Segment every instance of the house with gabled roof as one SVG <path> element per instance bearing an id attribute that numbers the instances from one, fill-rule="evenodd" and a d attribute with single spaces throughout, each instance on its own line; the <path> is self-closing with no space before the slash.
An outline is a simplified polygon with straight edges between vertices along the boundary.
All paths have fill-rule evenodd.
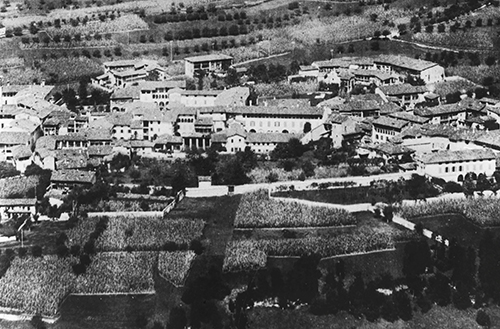
<path id="1" fill-rule="evenodd" d="M 8 199 L 0 199 L 0 220 L 2 221 L 13 218 L 15 216 L 25 215 L 29 215 L 34 216 L 37 212 L 36 206 L 38 201 L 34 198 L 10 198 Z"/>
<path id="2" fill-rule="evenodd" d="M 457 150 L 453 151 L 447 150 L 430 153 L 418 154 L 414 157 L 416 161 L 418 174 L 423 174 L 444 179 L 448 181 L 463 181 L 466 174 L 470 172 L 478 173 L 483 173 L 490 177 L 496 169 L 496 155 L 492 150 L 486 149 L 467 149 L 465 150 Z"/>
<path id="3" fill-rule="evenodd" d="M 393 112 L 388 114 L 387 116 L 393 118 L 406 121 L 411 125 L 422 125 L 430 121 L 430 118 L 429 118 L 418 116 L 410 112 L 402 111 L 396 111 L 398 112 Z"/>
<path id="4" fill-rule="evenodd" d="M 380 103 L 374 100 L 352 100 L 346 103 L 341 104 L 336 108 L 331 109 L 334 111 L 338 110 L 339 113 L 346 115 L 355 116 L 363 118 L 368 117 L 377 117 L 380 115 L 381 105 Z"/>
<path id="5" fill-rule="evenodd" d="M 179 136 L 169 135 L 162 135 L 153 141 L 154 145 L 154 150 L 157 152 L 168 153 L 177 152 L 181 151 L 183 142 L 183 138 Z"/>
<path id="6" fill-rule="evenodd" d="M 212 134 L 211 139 L 211 143 L 220 147 L 226 150 L 226 152 L 230 153 L 243 152 L 248 146 L 254 152 L 258 154 L 269 154 L 279 144 L 288 143 L 293 138 L 299 138 L 299 135 L 284 133 L 264 133 L 246 132 L 244 128 L 238 123 L 232 123 L 228 129 Z"/>
<path id="7" fill-rule="evenodd" d="M 17 146 L 22 145 L 26 146 L 31 149 L 33 144 L 32 145 L 32 140 L 30 134 L 26 132 L 18 131 L 8 131 L 2 130 L 0 133 L 0 161 L 12 161 L 13 157 L 13 148 Z"/>
<path id="8" fill-rule="evenodd" d="M 233 63 L 233 57 L 228 55 L 222 54 L 211 54 L 207 55 L 203 55 L 199 56 L 188 57 L 184 59 L 185 63 L 185 76 L 193 79 L 196 73 L 203 70 L 207 73 L 219 73 L 217 72 L 225 73 Z"/>
<path id="9" fill-rule="evenodd" d="M 397 104 L 402 107 L 408 107 L 412 108 L 418 103 L 425 102 L 424 94 L 428 92 L 427 88 L 424 86 L 414 86 L 406 83 L 404 84 L 389 85 L 379 86 L 374 92 L 378 94 L 386 101 L 391 101 Z"/>
<path id="10" fill-rule="evenodd" d="M 467 109 L 463 107 L 458 104 L 442 104 L 437 106 L 432 107 L 418 108 L 414 109 L 414 114 L 420 116 L 425 117 L 430 119 L 429 123 L 434 124 L 447 124 L 457 126 L 463 126 L 467 117 Z"/>
<path id="11" fill-rule="evenodd" d="M 409 125 L 408 121 L 387 117 L 380 117 L 372 121 L 373 128 L 372 133 L 372 143 L 382 143 L 387 142 L 391 138 L 401 133 L 402 129 Z"/>
<path id="12" fill-rule="evenodd" d="M 66 169 L 64 170 L 56 170 L 52 172 L 51 179 L 51 187 L 56 189 L 67 188 L 76 187 L 74 186 L 91 187 L 96 181 L 96 173 L 92 171 L 88 171 L 73 169 Z"/>
<path id="13" fill-rule="evenodd" d="M 420 78 L 427 84 L 436 82 L 443 81 L 445 76 L 444 68 L 436 63 L 410 57 L 398 55 L 380 55 L 374 58 L 373 62 L 378 70 L 392 72 L 404 73 L 405 74 Z"/>

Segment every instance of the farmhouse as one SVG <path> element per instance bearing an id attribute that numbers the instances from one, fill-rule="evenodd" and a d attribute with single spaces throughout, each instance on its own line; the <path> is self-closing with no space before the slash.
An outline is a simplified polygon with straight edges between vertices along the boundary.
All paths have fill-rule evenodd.
<path id="1" fill-rule="evenodd" d="M 457 104 L 444 104 L 433 107 L 418 108 L 414 110 L 414 113 L 419 116 L 425 117 L 430 119 L 429 123 L 434 124 L 448 124 L 456 126 L 463 126 L 465 122 L 467 114 L 467 109 Z"/>
<path id="2" fill-rule="evenodd" d="M 206 107 L 215 106 L 215 102 L 217 98 L 222 92 L 221 90 L 182 90 L 177 88 L 169 91 L 169 101 L 172 103 L 181 104 L 188 107 Z"/>
<path id="3" fill-rule="evenodd" d="M 355 116 L 363 118 L 370 117 L 377 117 L 380 115 L 381 107 L 380 103 L 374 100 L 352 100 L 349 102 L 344 104 L 340 104 L 337 108 L 333 108 L 332 110 L 338 110 L 341 114 L 346 115 Z"/>
<path id="4" fill-rule="evenodd" d="M 32 146 L 30 135 L 29 133 L 23 132 L 0 131 L 0 161 L 12 161 L 13 157 L 12 153 L 12 149 L 16 146 L 23 145 L 27 146 L 31 148 Z"/>
<path id="5" fill-rule="evenodd" d="M 301 133 L 309 131 L 322 123 L 323 110 L 316 107 L 309 106 L 305 107 L 300 106 L 296 107 L 268 106 L 245 106 L 241 107 L 230 107 L 226 109 L 227 117 L 243 124 L 243 127 L 250 132 L 262 132 Z"/>
<path id="6" fill-rule="evenodd" d="M 10 219 L 14 216 L 27 214 L 34 215 L 36 214 L 36 199 L 32 198 L 28 198 L 24 199 L 0 199 L 0 220 Z"/>
<path id="7" fill-rule="evenodd" d="M 160 109 L 162 109 L 168 104 L 169 100 L 169 96 L 168 91 L 174 88 L 185 88 L 185 80 L 167 80 L 165 81 L 144 81 L 138 83 L 138 88 L 140 91 L 139 101 L 144 102 L 153 102 L 159 105 Z"/>
<path id="8" fill-rule="evenodd" d="M 51 187 L 56 189 L 65 188 L 70 188 L 76 186 L 83 186 L 89 187 L 93 185 L 96 181 L 96 176 L 95 172 L 71 169 L 66 170 L 56 170 L 52 172 L 51 181 Z"/>
<path id="9" fill-rule="evenodd" d="M 228 55 L 220 54 L 210 54 L 201 56 L 189 57 L 185 58 L 185 73 L 186 77 L 192 78 L 200 71 L 210 72 L 211 73 L 226 72 L 233 63 L 233 57 Z"/>
<path id="10" fill-rule="evenodd" d="M 381 55 L 373 59 L 377 69 L 383 71 L 403 73 L 409 75 L 422 79 L 427 84 L 442 81 L 444 80 L 445 73 L 443 67 L 435 63 L 427 61 L 404 56 L 394 55 Z"/>
<path id="11" fill-rule="evenodd" d="M 157 152 L 164 152 L 168 153 L 181 151 L 183 141 L 182 137 L 178 136 L 166 135 L 161 135 L 155 140 L 154 141 L 154 150 Z"/>
<path id="12" fill-rule="evenodd" d="M 417 163 L 417 171 L 422 174 L 440 178 L 451 181 L 462 181 L 467 173 L 471 172 L 480 173 L 485 173 L 488 177 L 494 173 L 496 166 L 496 158 L 495 154 L 492 150 L 484 149 L 468 149 L 466 150 L 458 150 L 452 151 L 448 150 L 440 151 L 432 153 L 418 154 L 414 157 Z"/>
<path id="13" fill-rule="evenodd" d="M 372 122 L 373 126 L 372 135 L 372 143 L 382 143 L 387 141 L 391 138 L 397 135 L 401 132 L 403 128 L 409 125 L 408 121 L 393 118 L 385 117 L 379 117 Z"/>
<path id="14" fill-rule="evenodd" d="M 227 129 L 212 135 L 212 144 L 218 145 L 230 153 L 240 152 L 243 151 L 248 147 L 257 154 L 267 154 L 273 150 L 279 144 L 288 143 L 291 138 L 297 138 L 298 136 L 292 134 L 282 133 L 247 133 L 240 124 L 234 123 Z"/>
<path id="15" fill-rule="evenodd" d="M 424 86 L 413 86 L 409 84 L 400 84 L 396 85 L 389 85 L 381 86 L 374 91 L 378 94 L 386 101 L 391 101 L 397 104 L 402 107 L 414 107 L 416 103 L 424 102 L 425 100 L 423 96 L 429 90 Z"/>

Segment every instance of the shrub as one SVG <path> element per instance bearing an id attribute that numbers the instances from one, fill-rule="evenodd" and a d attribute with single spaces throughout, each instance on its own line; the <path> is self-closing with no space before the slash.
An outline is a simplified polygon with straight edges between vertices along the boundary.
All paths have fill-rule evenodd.
<path id="1" fill-rule="evenodd" d="M 490 317 L 484 310 L 480 309 L 481 310 L 478 310 L 476 317 L 476 322 L 481 326 L 486 327 L 490 327 L 491 323 Z"/>

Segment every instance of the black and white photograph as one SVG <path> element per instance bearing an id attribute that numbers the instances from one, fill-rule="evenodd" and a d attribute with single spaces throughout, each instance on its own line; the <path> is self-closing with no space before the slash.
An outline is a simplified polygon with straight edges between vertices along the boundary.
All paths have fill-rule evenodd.
<path id="1" fill-rule="evenodd" d="M 500 329 L 500 192 L 500 100 L 500 0 L 0 0 L 0 329 Z"/>

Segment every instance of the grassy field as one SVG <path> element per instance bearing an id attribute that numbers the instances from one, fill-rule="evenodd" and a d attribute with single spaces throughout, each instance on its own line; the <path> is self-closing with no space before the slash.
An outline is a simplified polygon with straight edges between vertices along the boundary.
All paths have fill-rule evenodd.
<path id="1" fill-rule="evenodd" d="M 445 238 L 450 240 L 454 237 L 461 245 L 468 246 L 478 247 L 481 239 L 486 230 L 480 227 L 475 225 L 464 217 L 464 216 L 456 214 L 452 214 L 448 215 L 441 215 L 421 217 L 412 219 L 412 222 L 418 223 L 422 223 L 423 227 L 443 236 Z M 496 228 L 491 229 L 496 235 L 500 235 L 500 229 Z"/>
<path id="2" fill-rule="evenodd" d="M 299 310 L 284 310 L 268 308 L 255 308 L 249 312 L 249 328 L 254 329 L 261 328 L 274 329 L 289 328 L 296 329 L 300 328 L 329 329 L 359 328 L 362 329 L 400 329 L 423 328 L 458 329 L 477 329 L 482 328 L 475 322 L 475 317 L 476 311 L 472 309 L 461 311 L 457 310 L 452 307 L 442 307 L 434 306 L 428 313 L 424 314 L 418 313 L 414 313 L 412 321 L 404 322 L 400 320 L 393 323 L 382 320 L 372 323 L 365 320 L 358 320 L 343 311 L 336 315 L 316 316 L 309 313 L 306 308 Z M 493 323 L 492 328 L 498 328 L 498 323 Z M 489 311 L 498 312 L 497 307 Z"/>

